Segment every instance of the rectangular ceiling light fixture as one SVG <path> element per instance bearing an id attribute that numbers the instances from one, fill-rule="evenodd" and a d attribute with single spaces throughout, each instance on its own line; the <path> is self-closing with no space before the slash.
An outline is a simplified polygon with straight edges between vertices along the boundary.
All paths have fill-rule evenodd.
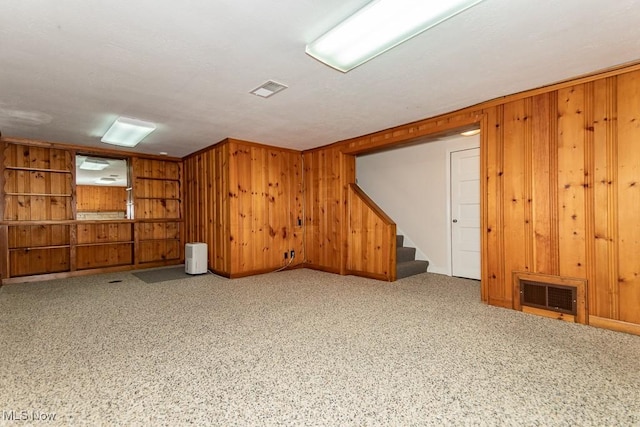
<path id="1" fill-rule="evenodd" d="M 313 42 L 306 46 L 306 53 L 331 67 L 343 72 L 347 72 L 407 40 L 479 3 L 484 0 L 374 0 Z"/>
<path id="2" fill-rule="evenodd" d="M 95 181 L 95 183 L 102 184 L 112 184 L 116 182 L 116 179 L 111 177 L 101 177 Z"/>
<path id="3" fill-rule="evenodd" d="M 83 170 L 103 170 L 109 166 L 109 162 L 105 160 L 101 159 L 92 158 L 88 157 L 80 164 L 79 168 Z"/>
<path id="4" fill-rule="evenodd" d="M 118 117 L 101 139 L 102 142 L 110 144 L 128 147 L 134 147 L 139 143 L 147 136 L 156 129 L 156 125 L 153 123 L 126 117 Z"/>

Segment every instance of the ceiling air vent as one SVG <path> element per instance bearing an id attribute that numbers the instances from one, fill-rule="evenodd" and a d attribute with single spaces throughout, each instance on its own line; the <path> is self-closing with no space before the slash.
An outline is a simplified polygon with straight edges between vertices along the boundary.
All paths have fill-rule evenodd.
<path id="1" fill-rule="evenodd" d="M 269 80 L 260 86 L 251 91 L 252 94 L 265 98 L 267 98 L 287 88 L 287 86 L 276 82 L 271 80 Z"/>

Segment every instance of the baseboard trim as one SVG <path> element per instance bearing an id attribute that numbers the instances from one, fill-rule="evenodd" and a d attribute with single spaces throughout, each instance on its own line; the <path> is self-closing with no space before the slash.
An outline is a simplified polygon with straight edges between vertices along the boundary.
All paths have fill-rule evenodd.
<path id="1" fill-rule="evenodd" d="M 340 274 L 340 269 L 332 268 L 309 263 L 304 263 L 301 267 L 319 271 L 328 272 L 326 273 Z"/>
<path id="2" fill-rule="evenodd" d="M 589 318 L 589 325 L 592 326 L 610 330 L 632 334 L 636 335 L 640 335 L 640 325 L 632 323 L 590 315 Z"/>
<path id="3" fill-rule="evenodd" d="M 387 275 L 375 273 L 351 270 L 347 270 L 346 273 L 348 275 L 352 275 L 365 278 L 389 282 L 392 281 Z"/>
<path id="4" fill-rule="evenodd" d="M 2 285 L 9 285 L 14 284 L 39 282 L 73 277 L 115 272 L 134 271 L 144 269 L 175 265 L 183 264 L 184 262 L 178 259 L 177 260 L 153 262 L 135 265 L 129 264 L 117 266 L 96 268 L 54 273 L 6 278 L 2 280 Z"/>

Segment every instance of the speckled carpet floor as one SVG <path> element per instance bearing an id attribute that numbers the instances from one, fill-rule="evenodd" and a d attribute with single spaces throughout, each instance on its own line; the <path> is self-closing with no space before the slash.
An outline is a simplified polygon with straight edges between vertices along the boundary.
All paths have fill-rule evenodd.
<path id="1" fill-rule="evenodd" d="M 1 425 L 40 424 L 36 417 L 56 417 L 50 425 L 98 425 L 339 426 L 506 425 L 525 426 L 640 426 L 640 337 L 561 322 L 481 304 L 478 282 L 452 278 L 428 273 L 389 283 L 300 269 L 231 281 L 212 275 L 148 284 L 129 273 L 116 273 L 0 288 L 0 401 Z"/>

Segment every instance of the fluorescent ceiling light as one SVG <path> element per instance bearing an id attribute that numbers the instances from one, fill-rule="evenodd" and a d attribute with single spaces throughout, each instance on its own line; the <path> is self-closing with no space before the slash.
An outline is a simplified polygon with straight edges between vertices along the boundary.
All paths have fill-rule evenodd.
<path id="1" fill-rule="evenodd" d="M 476 135 L 480 133 L 480 129 L 473 129 L 475 130 L 464 131 L 466 132 L 461 132 L 460 135 L 465 136 L 472 136 Z"/>
<path id="2" fill-rule="evenodd" d="M 479 3 L 484 0 L 374 0 L 313 42 L 306 46 L 306 53 L 324 63 L 342 72 L 346 72 L 434 26 Z"/>
<path id="3" fill-rule="evenodd" d="M 96 183 L 109 184 L 116 182 L 116 179 L 111 177 L 104 177 L 100 178 L 95 181 Z"/>
<path id="4" fill-rule="evenodd" d="M 102 138 L 101 141 L 110 144 L 128 147 L 134 147 L 152 132 L 156 129 L 156 125 L 153 123 L 126 117 L 119 117 L 112 125 Z"/>
<path id="5" fill-rule="evenodd" d="M 109 166 L 109 162 L 105 160 L 101 159 L 91 158 L 87 158 L 80 164 L 79 168 L 83 170 L 103 170 Z"/>

